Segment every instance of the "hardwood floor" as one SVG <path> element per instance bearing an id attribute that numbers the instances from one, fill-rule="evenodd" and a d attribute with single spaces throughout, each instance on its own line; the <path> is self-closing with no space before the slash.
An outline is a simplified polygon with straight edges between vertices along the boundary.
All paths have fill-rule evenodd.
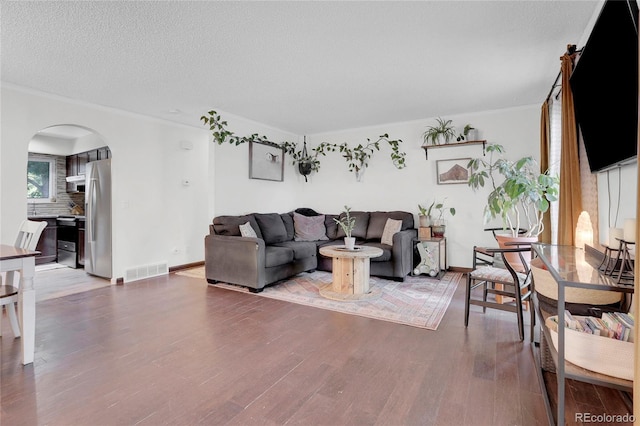
<path id="1" fill-rule="evenodd" d="M 46 300 L 86 291 L 90 289 L 94 289 L 109 286 L 111 285 L 110 280 L 88 275 L 82 268 L 76 269 L 53 263 L 36 266 L 34 285 L 36 292 L 36 301 L 39 302 Z"/>
<path id="2" fill-rule="evenodd" d="M 37 303 L 36 355 L 34 365 L 22 366 L 19 361 L 20 341 L 13 338 L 8 321 L 3 321 L 3 336 L 0 340 L 0 425 L 188 425 L 192 424 L 233 425 L 263 424 L 454 425 L 548 424 L 529 341 L 519 342 L 514 314 L 472 307 L 469 329 L 463 327 L 464 285 L 460 285 L 437 332 L 313 308 L 208 286 L 203 280 L 172 275 L 127 284 L 105 287 Z"/>

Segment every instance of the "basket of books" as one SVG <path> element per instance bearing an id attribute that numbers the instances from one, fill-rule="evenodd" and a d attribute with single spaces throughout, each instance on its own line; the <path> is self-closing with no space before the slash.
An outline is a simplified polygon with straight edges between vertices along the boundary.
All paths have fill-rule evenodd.
<path id="1" fill-rule="evenodd" d="M 632 381 L 634 374 L 633 318 L 629 314 L 619 313 L 603 313 L 602 318 L 577 316 L 565 311 L 565 360 L 580 367 L 603 374 Z M 552 316 L 546 319 L 546 325 L 550 332 L 554 347 L 558 348 L 558 316 Z"/>

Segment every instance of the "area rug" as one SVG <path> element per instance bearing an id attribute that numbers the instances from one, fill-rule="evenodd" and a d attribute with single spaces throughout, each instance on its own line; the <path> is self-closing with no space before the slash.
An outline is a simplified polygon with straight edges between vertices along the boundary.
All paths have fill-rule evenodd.
<path id="1" fill-rule="evenodd" d="M 244 287 L 222 283 L 216 284 L 216 287 L 242 292 L 260 297 L 265 297 L 350 314 L 432 330 L 436 330 L 448 307 L 458 284 L 462 277 L 461 273 L 447 272 L 440 280 L 425 276 L 407 276 L 404 282 L 398 282 L 377 277 L 370 277 L 370 287 L 375 296 L 365 300 L 355 301 L 338 301 L 325 298 L 320 295 L 319 289 L 331 282 L 332 276 L 330 272 L 316 271 L 312 273 L 302 273 L 290 279 L 266 288 L 258 294 L 251 293 Z M 175 274 L 196 278 L 205 279 L 204 268 L 200 267 L 178 272 Z"/>

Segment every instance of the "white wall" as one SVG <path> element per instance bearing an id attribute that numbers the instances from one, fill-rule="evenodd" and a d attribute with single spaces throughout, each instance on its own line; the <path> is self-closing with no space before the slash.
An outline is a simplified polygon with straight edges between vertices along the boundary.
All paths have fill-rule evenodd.
<path id="1" fill-rule="evenodd" d="M 107 145 L 100 135 L 93 133 L 78 138 L 73 141 L 73 145 L 72 152 L 66 155 L 71 155 L 88 151 L 103 147 Z"/>
<path id="2" fill-rule="evenodd" d="M 285 182 L 273 182 L 248 179 L 248 145 L 215 145 L 215 191 L 215 215 L 257 212 L 284 212 L 300 207 L 309 207 L 323 213 L 339 213 L 345 204 L 356 210 L 404 210 L 414 213 L 417 222 L 418 204 L 430 204 L 436 197 L 439 201 L 446 197 L 446 204 L 457 209 L 455 217 L 447 216 L 448 257 L 450 266 L 471 267 L 472 245 L 495 244 L 492 235 L 484 231 L 483 210 L 489 189 L 473 192 L 466 184 L 438 185 L 436 178 L 436 164 L 439 159 L 472 158 L 482 156 L 482 145 L 444 148 L 429 151 L 429 160 L 425 159 L 422 136 L 427 126 L 434 124 L 434 118 L 423 120 L 321 134 L 307 135 L 308 150 L 323 142 L 338 143 L 346 142 L 352 147 L 386 133 L 393 139 L 403 139 L 402 150 L 407 153 L 406 168 L 399 170 L 394 167 L 389 157 L 391 150 L 386 142 L 381 142 L 380 151 L 375 152 L 361 182 L 357 182 L 354 174 L 348 171 L 346 162 L 338 152 L 329 153 L 321 159 L 320 171 L 311 175 L 307 184 L 285 156 Z M 539 156 L 539 133 L 540 107 L 536 105 L 513 109 L 492 111 L 446 117 L 461 129 L 468 122 L 478 129 L 480 139 L 504 145 L 509 158 L 516 159 L 526 155 Z M 229 122 L 229 129 L 241 137 L 256 133 L 267 136 L 271 141 L 279 143 L 285 140 L 301 142 L 302 138 L 220 112 L 223 118 Z"/>
<path id="3" fill-rule="evenodd" d="M 298 207 L 298 190 L 297 179 L 299 175 L 291 164 L 290 157 L 285 156 L 284 182 L 249 179 L 249 144 L 245 143 L 237 146 L 226 143 L 222 145 L 211 143 L 215 145 L 214 172 L 211 182 L 215 199 L 213 209 L 217 215 L 232 215 L 256 212 L 264 213 L 275 212 L 279 213 L 289 211 Z M 280 143 L 285 141 L 298 142 L 298 136 L 269 127 L 262 124 L 241 118 L 218 110 L 224 120 L 228 122 L 228 129 L 241 137 L 257 133 L 262 136 L 266 136 L 271 142 Z"/>
<path id="4" fill-rule="evenodd" d="M 73 154 L 73 150 L 74 140 L 57 138 L 48 136 L 35 135 L 28 145 L 29 152 L 45 154 L 65 156 Z"/>
<path id="5" fill-rule="evenodd" d="M 25 183 L 27 160 L 27 146 L 35 133 L 47 127 L 59 124 L 75 124 L 89 128 L 99 134 L 112 151 L 113 217 L 113 277 L 123 277 L 127 268 L 164 261 L 171 266 L 204 260 L 203 240 L 213 213 L 209 208 L 209 159 L 213 157 L 210 146 L 208 131 L 148 118 L 115 110 L 46 95 L 3 84 L 1 90 L 0 193 L 0 238 L 3 243 L 13 243 L 17 226 L 26 218 Z M 193 142 L 193 150 L 186 151 L 179 147 L 182 140 Z M 183 177 L 189 177 L 191 184 L 187 186 L 182 185 Z"/>
<path id="6" fill-rule="evenodd" d="M 404 210 L 414 213 L 417 224 L 418 204 L 430 204 L 436 197 L 439 201 L 446 197 L 446 205 L 457 209 L 455 217 L 447 216 L 447 230 L 449 266 L 471 267 L 471 256 L 473 245 L 496 244 L 492 236 L 484 231 L 483 212 L 488 189 L 475 193 L 465 184 L 437 185 L 436 166 L 438 160 L 462 158 L 473 158 L 482 156 L 482 145 L 440 148 L 429 150 L 427 161 L 422 146 L 422 134 L 427 126 L 435 124 L 435 118 L 403 123 L 396 123 L 361 129 L 355 129 L 325 134 L 307 135 L 308 147 L 315 147 L 321 142 L 346 143 L 353 147 L 369 138 L 375 140 L 380 135 L 388 133 L 391 139 L 403 139 L 402 149 L 407 153 L 406 168 L 397 171 L 389 157 L 391 150 L 387 143 L 381 144 L 380 151 L 375 153 L 361 182 L 357 182 L 354 174 L 349 172 L 345 160 L 337 153 L 330 153 L 321 159 L 320 173 L 311 176 L 310 182 L 305 184 L 304 180 L 298 179 L 298 205 L 312 207 L 321 212 L 339 213 L 346 203 L 355 210 Z M 536 106 L 443 117 L 452 120 L 459 131 L 468 122 L 478 129 L 480 139 L 506 146 L 508 158 L 516 159 L 526 155 L 539 156 L 539 133 L 540 107 Z"/>
<path id="7" fill-rule="evenodd" d="M 637 185 L 637 163 L 616 168 L 606 172 L 597 173 L 598 196 L 599 233 L 601 244 L 608 244 L 609 227 L 619 228 L 623 228 L 625 219 L 636 219 Z"/>
<path id="8" fill-rule="evenodd" d="M 438 160 L 482 156 L 482 146 L 440 148 L 429 151 L 429 160 L 425 159 L 421 136 L 427 126 L 434 124 L 434 118 L 323 134 L 307 135 L 308 148 L 312 148 L 322 142 L 347 143 L 352 147 L 387 132 L 392 139 L 403 139 L 402 148 L 407 154 L 405 170 L 396 170 L 389 159 L 390 149 L 384 142 L 373 156 L 361 182 L 357 182 L 339 153 L 329 153 L 321 159 L 321 172 L 312 174 L 307 184 L 285 156 L 285 182 L 262 181 L 248 178 L 248 146 L 214 145 L 206 128 L 198 129 L 41 94 L 6 85 L 2 89 L 2 123 L 0 153 L 0 236 L 3 242 L 12 242 L 17 225 L 27 216 L 22 176 L 26 173 L 27 145 L 37 131 L 56 124 L 76 124 L 95 130 L 111 149 L 113 155 L 114 277 L 122 277 L 126 268 L 167 260 L 171 266 L 204 260 L 203 238 L 213 217 L 217 215 L 256 212 L 284 212 L 300 207 L 310 207 L 322 212 L 338 214 L 346 204 L 357 210 L 407 210 L 417 215 L 417 205 L 446 198 L 446 204 L 457 209 L 456 217 L 447 217 L 450 266 L 470 267 L 472 245 L 494 244 L 492 236 L 484 231 L 483 210 L 488 188 L 475 193 L 466 185 L 436 185 L 436 165 Z M 514 159 L 527 155 L 539 157 L 539 105 L 527 107 L 448 116 L 459 129 L 469 122 L 478 129 L 480 139 L 506 146 L 508 157 Z M 256 132 L 277 143 L 287 140 L 301 143 L 302 137 L 221 112 L 231 131 L 243 136 Z M 635 165 L 623 169 L 620 220 L 635 216 Z M 606 200 L 600 175 L 600 217 L 606 218 Z M 192 142 L 193 150 L 181 149 L 181 141 Z M 602 219 L 600 228 L 609 226 Z"/>

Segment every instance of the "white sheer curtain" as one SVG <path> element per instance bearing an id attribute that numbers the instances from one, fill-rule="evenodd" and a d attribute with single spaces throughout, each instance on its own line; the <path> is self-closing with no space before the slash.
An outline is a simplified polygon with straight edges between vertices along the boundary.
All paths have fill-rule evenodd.
<path id="1" fill-rule="evenodd" d="M 562 127 L 561 118 L 562 103 L 560 97 L 551 96 L 549 104 L 550 138 L 549 167 L 549 172 L 551 176 L 560 176 L 561 141 L 561 131 Z M 551 202 L 550 209 L 551 239 L 551 244 L 558 244 L 559 203 L 559 201 Z"/>

